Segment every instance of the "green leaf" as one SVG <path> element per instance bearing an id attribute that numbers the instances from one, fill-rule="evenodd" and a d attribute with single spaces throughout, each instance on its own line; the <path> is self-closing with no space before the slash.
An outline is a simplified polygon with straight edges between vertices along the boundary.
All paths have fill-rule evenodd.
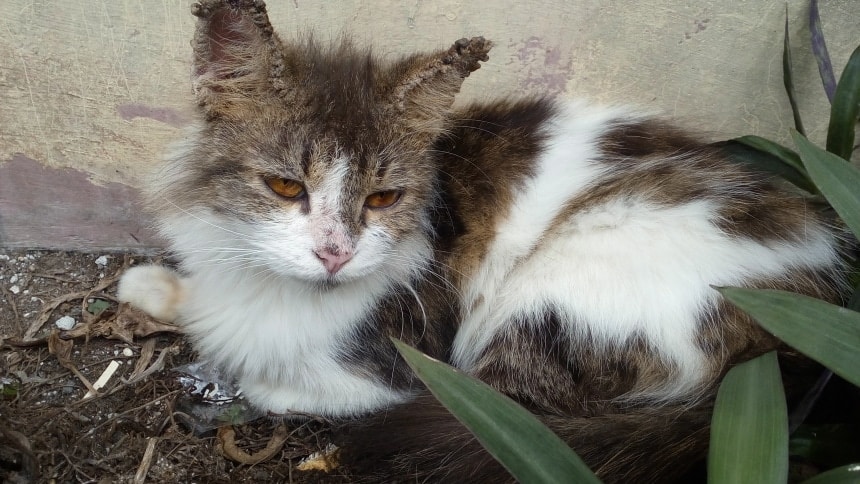
<path id="1" fill-rule="evenodd" d="M 853 52 L 841 75 L 832 104 L 827 140 L 827 150 L 846 160 L 850 160 L 854 148 L 855 126 L 860 115 L 860 45 Z"/>
<path id="2" fill-rule="evenodd" d="M 855 385 L 860 386 L 860 326 L 860 313 L 807 296 L 778 290 L 760 289 L 730 288 L 726 287 L 717 289 L 727 300 L 752 316 L 765 329 L 786 343 L 832 370 L 837 374 Z"/>
<path id="3" fill-rule="evenodd" d="M 521 483 L 596 483 L 600 482 L 575 453 L 558 437 L 534 416 L 515 402 L 484 383 L 426 355 L 398 340 L 392 339 L 401 355 L 433 394 L 456 418 L 472 431 L 488 452 L 502 464 Z"/>
<path id="4" fill-rule="evenodd" d="M 788 421 L 786 405 L 776 353 L 771 352 L 737 366 L 728 372 L 719 388 L 713 414 L 708 464 L 708 482 L 712 484 L 732 484 L 740 482 L 785 484 L 788 476 Z"/>
<path id="5" fill-rule="evenodd" d="M 860 188 L 860 171 L 845 160 L 831 153 L 826 152 L 795 131 L 792 135 L 799 149 L 800 155 L 810 177 L 823 195 L 855 235 L 860 236 Z"/>
<path id="6" fill-rule="evenodd" d="M 804 462 L 809 462 L 820 468 L 831 468 L 855 462 L 860 462 L 860 424 L 846 423 L 838 423 L 834 424 L 801 425 L 791 437 L 789 443 L 789 455 L 802 457 Z"/>
<path id="7" fill-rule="evenodd" d="M 87 307 L 87 311 L 95 316 L 99 315 L 111 306 L 111 303 L 105 300 L 101 299 L 93 299 L 88 303 Z"/>
<path id="8" fill-rule="evenodd" d="M 733 159 L 748 165 L 754 169 L 776 174 L 798 187 L 810 193 L 817 194 L 818 190 L 808 177 L 798 154 L 791 150 L 781 145 L 761 137 L 749 135 L 716 144 Z"/>
<path id="9" fill-rule="evenodd" d="M 19 390 L 19 386 L 11 382 L 6 383 L 0 379 L 0 400 L 12 400 L 18 396 Z"/>
<path id="10" fill-rule="evenodd" d="M 860 463 L 848 465 L 827 471 L 803 482 L 803 484 L 857 484 L 860 480 Z"/>
<path id="11" fill-rule="evenodd" d="M 794 151 L 777 143 L 761 137 L 753 135 L 738 137 L 737 141 L 778 158 L 780 161 L 794 169 L 804 176 L 807 174 L 799 155 Z"/>
<path id="12" fill-rule="evenodd" d="M 830 103 L 832 103 L 837 84 L 835 78 L 832 65 L 821 26 L 818 4 L 818 0 L 811 0 L 809 11 L 809 28 L 811 36 L 811 45 L 812 51 L 818 65 L 819 72 L 825 92 Z"/>
<path id="13" fill-rule="evenodd" d="M 786 13 L 784 33 L 783 68 L 783 75 L 784 87 L 787 94 L 793 115 L 796 129 L 801 133 L 805 133 L 796 98 L 794 87 L 790 44 L 789 29 L 788 7 L 786 3 Z"/>

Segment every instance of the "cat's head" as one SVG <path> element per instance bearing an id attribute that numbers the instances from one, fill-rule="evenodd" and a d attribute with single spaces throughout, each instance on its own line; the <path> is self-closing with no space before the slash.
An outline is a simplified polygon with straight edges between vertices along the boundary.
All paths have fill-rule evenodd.
<path id="1" fill-rule="evenodd" d="M 272 30 L 262 1 L 244 0 L 207 0 L 194 5 L 193 12 L 199 19 L 195 36 L 193 86 L 206 122 L 198 133 L 172 161 L 155 200 L 175 249 L 190 257 L 223 250 L 222 259 L 232 252 L 236 260 L 307 281 L 334 284 L 417 263 L 416 254 L 429 255 L 429 208 L 437 199 L 432 147 L 434 140 L 444 134 L 453 100 L 463 81 L 486 57 L 491 44 L 482 38 L 462 39 L 445 51 L 415 55 L 387 65 L 345 41 L 323 48 L 309 38 L 297 43 L 283 43 Z M 196 233 L 188 229 L 199 222 Z"/>

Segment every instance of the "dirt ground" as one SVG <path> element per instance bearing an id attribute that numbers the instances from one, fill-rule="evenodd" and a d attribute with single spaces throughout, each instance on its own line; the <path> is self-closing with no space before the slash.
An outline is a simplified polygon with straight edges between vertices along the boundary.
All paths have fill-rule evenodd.
<path id="1" fill-rule="evenodd" d="M 0 482 L 26 483 L 31 482 L 204 482 L 349 482 L 336 471 L 325 473 L 298 470 L 296 466 L 310 455 L 327 447 L 328 423 L 315 420 L 286 423 L 267 418 L 222 429 L 234 429 L 235 436 L 225 430 L 193 431 L 188 409 L 196 397 L 180 383 L 174 369 L 195 359 L 188 343 L 172 327 L 162 325 L 118 303 L 114 297 L 117 277 L 126 266 L 142 261 L 123 254 L 92 254 L 42 251 L 0 251 L 0 475 Z M 107 383 L 92 396 L 84 396 L 109 366 L 118 367 Z M 66 332 L 57 326 L 71 323 L 74 318 L 74 328 Z M 268 461 L 252 463 L 270 454 Z"/>

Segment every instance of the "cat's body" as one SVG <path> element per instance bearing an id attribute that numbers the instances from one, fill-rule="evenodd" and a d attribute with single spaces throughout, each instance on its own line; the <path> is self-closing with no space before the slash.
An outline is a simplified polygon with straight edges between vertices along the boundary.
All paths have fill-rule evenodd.
<path id="1" fill-rule="evenodd" d="M 262 3 L 212 1 L 194 7 L 200 20 L 195 41 L 195 89 L 207 119 L 172 157 L 150 197 L 164 233 L 181 262 L 182 276 L 160 267 L 133 268 L 121 282 L 120 297 L 161 318 L 179 320 L 202 355 L 235 374 L 250 402 L 277 413 L 295 411 L 337 417 L 377 415 L 353 442 L 352 458 L 379 472 L 379 459 L 398 462 L 407 472 L 447 479 L 487 478 L 499 470 L 469 439 L 461 427 L 431 404 L 389 342 L 392 335 L 481 378 L 539 414 L 608 480 L 661 476 L 669 455 L 696 455 L 706 442 L 708 406 L 718 381 L 729 365 L 777 347 L 778 342 L 722 301 L 712 286 L 730 285 L 785 288 L 830 299 L 838 297 L 842 265 L 838 236 L 802 197 L 780 191 L 765 177 L 730 163 L 717 151 L 660 122 L 626 111 L 539 100 L 475 105 L 454 111 L 450 107 L 463 79 L 485 59 L 490 44 L 480 38 L 458 41 L 451 49 L 384 65 L 346 45 L 325 50 L 310 44 L 282 44 L 272 32 Z M 661 459 L 647 439 L 658 437 L 676 446 Z M 381 446 L 373 446 L 374 431 L 398 433 Z"/>

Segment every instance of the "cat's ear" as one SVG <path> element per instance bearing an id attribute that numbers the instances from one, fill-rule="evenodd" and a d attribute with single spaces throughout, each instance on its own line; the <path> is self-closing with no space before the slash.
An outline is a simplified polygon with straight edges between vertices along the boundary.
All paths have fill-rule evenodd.
<path id="1" fill-rule="evenodd" d="M 260 0 L 202 0 L 192 6 L 192 12 L 198 19 L 192 46 L 194 51 L 193 84 L 198 102 L 211 117 L 239 115 L 244 108 L 284 89 L 284 67 L 283 48 L 270 23 L 264 2 Z"/>
<path id="2" fill-rule="evenodd" d="M 402 114 L 413 128 L 426 132 L 436 133 L 444 126 L 444 122 L 465 78 L 472 72 L 480 68 L 480 62 L 488 60 L 488 53 L 492 46 L 491 42 L 480 36 L 469 39 L 464 38 L 457 41 L 447 50 L 409 57 L 395 66 L 392 71 L 392 86 L 387 94 L 391 107 Z"/>

